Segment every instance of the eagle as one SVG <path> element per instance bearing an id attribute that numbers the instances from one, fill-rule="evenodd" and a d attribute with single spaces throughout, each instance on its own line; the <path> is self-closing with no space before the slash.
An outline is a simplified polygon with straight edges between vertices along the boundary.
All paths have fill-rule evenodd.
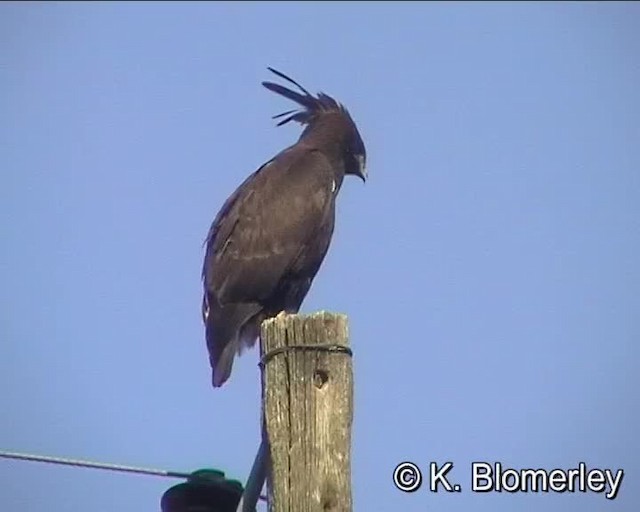
<path id="1" fill-rule="evenodd" d="M 297 91 L 272 82 L 261 82 L 264 87 L 296 103 L 298 108 L 273 116 L 279 126 L 295 121 L 305 126 L 298 141 L 262 165 L 241 184 L 225 202 L 213 221 L 205 241 L 206 248 L 202 272 L 203 288 L 202 314 L 212 374 L 212 385 L 216 388 L 224 384 L 230 376 L 235 355 L 254 345 L 262 322 L 281 313 L 297 313 L 329 248 L 334 228 L 335 203 L 345 175 L 354 175 L 366 182 L 366 150 L 356 125 L 346 108 L 332 97 L 323 93 L 312 95 L 296 81 L 269 66 L 268 70 L 295 87 Z"/>

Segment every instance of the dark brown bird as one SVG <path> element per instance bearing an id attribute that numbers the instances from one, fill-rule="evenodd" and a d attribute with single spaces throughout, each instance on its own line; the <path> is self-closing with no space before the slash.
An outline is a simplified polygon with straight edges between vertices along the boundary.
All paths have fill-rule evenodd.
<path id="1" fill-rule="evenodd" d="M 277 126 L 296 120 L 305 127 L 298 141 L 264 164 L 244 181 L 226 201 L 214 220 L 207 236 L 203 272 L 204 294 L 202 308 L 214 387 L 220 387 L 229 377 L 235 355 L 256 342 L 262 321 L 281 312 L 294 313 L 298 311 L 328 250 L 334 229 L 335 201 L 345 175 L 350 174 L 366 180 L 366 150 L 357 128 L 345 107 L 326 94 L 312 95 L 295 81 L 272 68 L 267 69 L 297 87 L 297 92 L 272 82 L 262 82 L 264 87 L 293 101 L 302 107 L 273 117 L 282 119 Z"/>

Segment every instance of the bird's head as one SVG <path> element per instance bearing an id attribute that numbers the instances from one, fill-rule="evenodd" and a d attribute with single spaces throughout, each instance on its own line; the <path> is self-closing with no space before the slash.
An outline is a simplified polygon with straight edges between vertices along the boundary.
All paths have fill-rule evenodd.
<path id="1" fill-rule="evenodd" d="M 301 93 L 289 89 L 281 85 L 271 82 L 261 82 L 264 87 L 301 105 L 303 109 L 295 109 L 276 115 L 273 119 L 284 118 L 278 122 L 278 127 L 291 121 L 295 121 L 307 126 L 301 136 L 301 140 L 314 136 L 329 146 L 335 148 L 344 163 L 344 172 L 361 178 L 363 182 L 367 180 L 366 161 L 366 151 L 364 143 L 354 122 L 346 108 L 331 97 L 323 93 L 314 96 L 293 79 L 274 69 L 269 67 L 271 72 L 296 86 Z"/>
<path id="2" fill-rule="evenodd" d="M 360 135 L 354 122 L 351 120 L 353 131 L 348 135 L 345 156 L 345 173 L 354 175 L 360 177 L 365 183 L 367 178 L 366 161 L 366 149 Z"/>

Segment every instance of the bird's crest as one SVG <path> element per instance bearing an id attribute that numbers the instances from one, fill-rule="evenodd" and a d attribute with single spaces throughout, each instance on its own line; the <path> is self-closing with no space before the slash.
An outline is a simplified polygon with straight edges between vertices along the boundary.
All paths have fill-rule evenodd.
<path id="1" fill-rule="evenodd" d="M 324 112 L 340 112 L 348 115 L 346 109 L 333 98 L 323 93 L 319 93 L 316 97 L 310 93 L 296 81 L 284 74 L 268 66 L 268 70 L 294 85 L 302 92 L 302 94 L 275 83 L 271 82 L 262 82 L 262 85 L 271 91 L 281 95 L 301 105 L 304 109 L 293 109 L 274 116 L 273 119 L 285 118 L 276 123 L 278 127 L 291 121 L 295 121 L 304 124 L 310 124 L 317 115 Z"/>

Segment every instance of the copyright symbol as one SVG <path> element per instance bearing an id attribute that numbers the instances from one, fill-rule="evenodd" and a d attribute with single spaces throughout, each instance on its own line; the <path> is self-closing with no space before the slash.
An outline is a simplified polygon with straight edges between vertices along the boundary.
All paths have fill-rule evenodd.
<path id="1" fill-rule="evenodd" d="M 402 462 L 396 467 L 393 473 L 393 477 L 394 485 L 400 490 L 408 493 L 417 491 L 420 487 L 422 483 L 422 475 L 418 466 L 410 462 Z"/>

